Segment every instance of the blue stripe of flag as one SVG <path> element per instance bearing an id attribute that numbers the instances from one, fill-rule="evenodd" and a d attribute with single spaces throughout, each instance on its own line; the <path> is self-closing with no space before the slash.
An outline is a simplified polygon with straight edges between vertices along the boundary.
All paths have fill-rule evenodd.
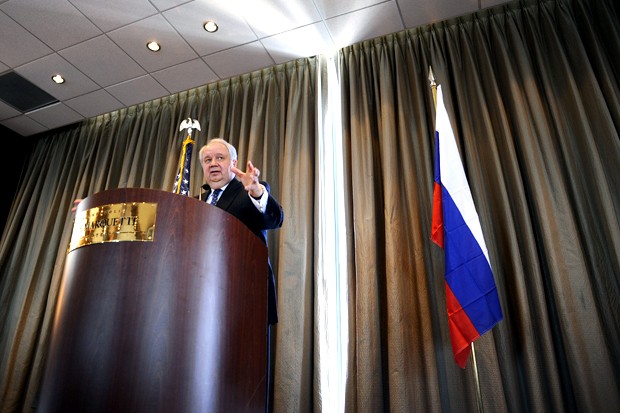
<path id="1" fill-rule="evenodd" d="M 445 231 L 445 278 L 453 293 L 463 308 L 480 335 L 484 334 L 503 318 L 497 291 L 490 265 L 472 232 L 463 219 L 449 192 L 442 185 L 443 224 Z"/>

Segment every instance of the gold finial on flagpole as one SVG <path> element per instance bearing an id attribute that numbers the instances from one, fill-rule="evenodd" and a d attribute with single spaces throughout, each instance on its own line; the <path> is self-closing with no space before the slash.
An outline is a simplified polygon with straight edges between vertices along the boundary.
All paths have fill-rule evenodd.
<path id="1" fill-rule="evenodd" d="M 437 86 L 431 66 L 429 66 L 429 77 L 428 77 L 432 91 L 433 95 L 434 104 L 436 105 L 437 103 Z"/>

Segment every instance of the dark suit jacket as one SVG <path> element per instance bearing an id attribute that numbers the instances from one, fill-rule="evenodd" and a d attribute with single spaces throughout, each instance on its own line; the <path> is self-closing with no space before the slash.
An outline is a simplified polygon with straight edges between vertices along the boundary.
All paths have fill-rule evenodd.
<path id="1" fill-rule="evenodd" d="M 234 177 L 218 199 L 216 206 L 226 211 L 236 217 L 242 222 L 267 245 L 267 230 L 276 229 L 282 226 L 284 216 L 282 208 L 275 198 L 273 198 L 269 192 L 269 185 L 265 182 L 261 181 L 269 194 L 265 213 L 261 213 L 252 202 L 249 198 L 249 194 L 244 188 L 242 183 Z M 277 302 L 274 273 L 268 261 L 268 324 L 276 324 L 278 320 L 277 309 Z M 205 202 L 210 192 L 210 188 L 206 183 L 203 187 L 204 191 L 199 198 Z"/>

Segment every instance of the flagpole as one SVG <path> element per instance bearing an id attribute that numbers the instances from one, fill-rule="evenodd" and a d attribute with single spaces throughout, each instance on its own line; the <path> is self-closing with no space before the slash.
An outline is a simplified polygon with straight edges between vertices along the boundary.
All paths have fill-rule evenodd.
<path id="1" fill-rule="evenodd" d="M 481 389 L 478 370 L 476 355 L 473 341 L 470 345 L 471 345 L 471 353 L 472 357 L 473 371 L 475 382 L 476 397 L 478 412 L 483 413 L 484 411 L 482 398 L 481 393 Z M 437 84 L 432 71 L 432 67 L 429 66 L 429 80 L 432 92 L 435 108 L 437 104 Z"/>
<path id="2" fill-rule="evenodd" d="M 437 84 L 434 77 L 432 70 L 432 67 L 429 66 L 429 80 L 433 96 L 434 105 L 436 108 L 437 102 Z"/>
<path id="3" fill-rule="evenodd" d="M 476 395 L 478 410 L 479 413 L 483 413 L 484 412 L 482 396 L 481 395 L 481 388 L 479 378 L 477 362 L 476 354 L 474 344 L 472 341 L 471 346 L 471 353 L 472 357 L 473 371 L 475 379 L 476 386 Z"/>

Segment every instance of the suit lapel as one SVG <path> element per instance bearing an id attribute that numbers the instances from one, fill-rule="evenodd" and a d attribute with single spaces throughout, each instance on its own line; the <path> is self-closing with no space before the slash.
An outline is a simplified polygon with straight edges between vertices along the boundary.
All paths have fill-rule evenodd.
<path id="1" fill-rule="evenodd" d="M 239 191 L 239 190 L 243 190 L 242 183 L 235 178 L 233 178 L 229 183 L 225 190 L 221 195 L 217 203 L 217 207 L 218 207 L 224 210 L 228 210 L 236 197 Z"/>

